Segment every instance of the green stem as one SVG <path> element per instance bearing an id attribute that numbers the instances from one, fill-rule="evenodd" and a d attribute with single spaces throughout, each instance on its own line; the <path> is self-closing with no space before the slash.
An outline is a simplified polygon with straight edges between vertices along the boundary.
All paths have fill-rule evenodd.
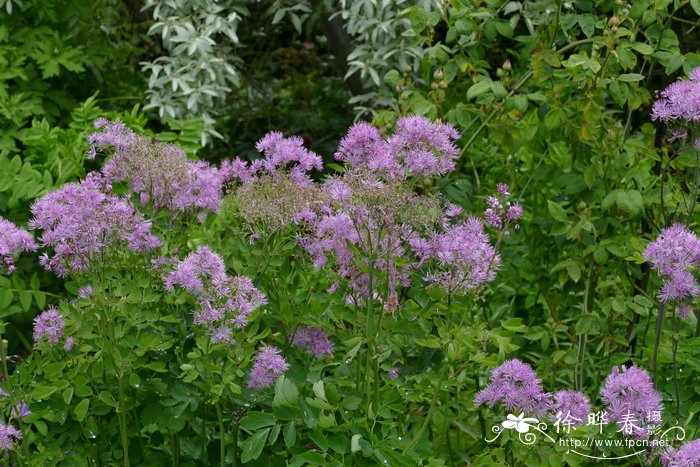
<path id="1" fill-rule="evenodd" d="M 365 376 L 367 413 L 369 414 L 372 400 L 372 390 L 374 375 L 374 365 L 373 354 L 375 351 L 375 340 L 372 315 L 373 313 L 373 293 L 374 269 L 372 263 L 369 272 L 369 292 L 366 305 L 366 317 L 365 332 L 367 343 L 366 368 Z"/>
<path id="2" fill-rule="evenodd" d="M 673 332 L 672 339 L 672 363 L 674 383 L 676 404 L 676 410 L 675 412 L 676 422 L 678 422 L 680 418 L 681 404 L 680 392 L 678 375 L 677 360 L 678 339 L 677 336 L 677 326 L 676 313 L 674 308 L 672 319 L 672 328 Z"/>
<path id="3" fill-rule="evenodd" d="M 652 366 L 654 373 L 654 380 L 658 379 L 657 378 L 657 359 L 661 336 L 663 329 L 663 321 L 665 313 L 665 302 L 662 302 L 660 306 L 656 326 L 656 333 L 654 347 L 652 357 Z"/>
<path id="4" fill-rule="evenodd" d="M 428 412 L 419 430 L 408 445 L 404 448 L 403 453 L 405 455 L 422 439 L 424 434 L 427 429 L 431 419 L 432 415 L 436 408 L 439 397 L 438 390 L 439 392 L 439 386 L 436 386 L 436 393 L 434 397 Z"/>
<path id="5" fill-rule="evenodd" d="M 238 467 L 238 438 L 239 426 L 238 422 L 234 422 L 233 426 L 232 435 L 233 454 L 232 459 L 232 467 Z"/>
<path id="6" fill-rule="evenodd" d="M 222 410 L 218 399 L 215 405 L 217 414 L 218 421 L 220 434 L 220 463 L 221 467 L 225 467 L 225 454 L 226 450 L 225 443 L 225 430 Z"/>
<path id="7" fill-rule="evenodd" d="M 29 445 L 27 438 L 27 431 L 25 430 L 25 426 L 22 422 L 22 418 L 20 415 L 18 419 L 20 430 L 22 433 L 22 447 L 24 451 L 25 458 L 27 466 L 31 466 L 31 461 Z"/>
<path id="8" fill-rule="evenodd" d="M 8 344 L 7 340 L 3 339 L 1 334 L 0 336 L 0 358 L 2 362 L 2 369 L 3 381 L 7 381 L 9 377 L 9 373 L 7 363 L 7 344 Z"/>
<path id="9" fill-rule="evenodd" d="M 171 458 L 173 467 L 179 467 L 179 442 L 177 433 L 171 433 L 170 437 L 171 447 Z"/>
<path id="10" fill-rule="evenodd" d="M 126 417 L 124 399 L 125 401 L 125 393 L 123 381 L 123 377 L 120 373 L 118 377 L 119 391 L 119 417 L 121 442 L 122 444 L 124 459 L 124 466 L 127 467 L 130 465 L 129 458 L 127 429 L 126 424 Z"/>

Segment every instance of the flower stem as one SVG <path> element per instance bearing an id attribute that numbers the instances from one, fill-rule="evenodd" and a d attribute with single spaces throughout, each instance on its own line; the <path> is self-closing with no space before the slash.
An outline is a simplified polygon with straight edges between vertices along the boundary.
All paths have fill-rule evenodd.
<path id="1" fill-rule="evenodd" d="M 218 399 L 215 405 L 218 419 L 220 440 L 220 463 L 221 467 L 224 467 L 226 463 L 225 460 L 225 454 L 226 450 L 225 441 L 225 430 L 223 416 L 221 406 Z"/>
<path id="2" fill-rule="evenodd" d="M 232 438 L 233 451 L 232 462 L 232 467 L 238 467 L 238 440 L 239 424 L 237 421 L 233 423 Z"/>
<path id="3" fill-rule="evenodd" d="M 3 381 L 8 381 L 9 373 L 7 363 L 7 344 L 8 344 L 7 340 L 3 339 L 1 334 L 0 337 L 0 358 L 2 362 L 2 371 Z"/>
<path id="4" fill-rule="evenodd" d="M 128 439 L 126 423 L 125 403 L 124 405 L 125 393 L 123 380 L 123 376 L 120 374 L 118 378 L 119 390 L 119 415 L 120 433 L 124 459 L 124 466 L 127 467 L 131 464 L 129 462 Z"/>
<path id="5" fill-rule="evenodd" d="M 676 312 L 674 308 L 672 319 L 672 328 L 673 332 L 672 339 L 672 363 L 674 383 L 676 404 L 676 408 L 675 413 L 676 421 L 678 422 L 680 418 L 681 404 L 680 392 L 678 375 L 677 360 L 678 339 L 677 332 L 677 327 Z"/>
<path id="6" fill-rule="evenodd" d="M 435 389 L 436 393 L 434 397 L 428 412 L 419 430 L 408 445 L 404 448 L 403 453 L 405 455 L 422 439 L 425 432 L 430 422 L 433 413 L 436 408 L 439 397 L 439 386 L 436 384 Z"/>
<path id="7" fill-rule="evenodd" d="M 657 378 L 657 359 L 661 336 L 663 329 L 663 321 L 665 313 L 665 302 L 662 302 L 659 308 L 659 312 L 656 325 L 656 331 L 654 347 L 651 364 L 653 368 L 654 374 L 654 380 L 658 379 Z"/>
<path id="8" fill-rule="evenodd" d="M 24 451 L 25 459 L 27 466 L 31 466 L 31 462 L 29 444 L 27 438 L 27 430 L 25 430 L 25 426 L 22 422 L 22 418 L 21 413 L 18 419 L 20 430 L 22 433 L 22 447 Z M 19 454 L 18 457 L 19 459 Z"/>

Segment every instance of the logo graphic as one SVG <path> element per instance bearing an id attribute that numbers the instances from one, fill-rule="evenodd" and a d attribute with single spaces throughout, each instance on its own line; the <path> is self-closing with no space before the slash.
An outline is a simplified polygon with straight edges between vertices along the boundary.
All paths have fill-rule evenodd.
<path id="1" fill-rule="evenodd" d="M 682 427 L 675 425 L 662 432 L 659 426 L 650 426 L 646 428 L 636 425 L 638 421 L 631 412 L 623 418 L 623 423 L 619 424 L 617 432 L 627 436 L 637 434 L 641 432 L 646 433 L 647 437 L 625 437 L 618 439 L 597 438 L 593 437 L 583 438 L 570 438 L 571 431 L 577 429 L 577 424 L 583 421 L 568 414 L 564 416 L 560 411 L 552 424 L 556 429 L 556 434 L 562 434 L 566 436 L 557 440 L 547 433 L 549 427 L 547 423 L 536 418 L 526 417 L 524 412 L 517 416 L 513 414 L 508 414 L 505 420 L 499 424 L 492 426 L 491 430 L 495 435 L 492 439 L 485 438 L 486 442 L 492 443 L 498 439 L 502 433 L 508 430 L 515 430 L 518 434 L 519 441 L 526 445 L 534 445 L 538 439 L 538 433 L 552 443 L 567 447 L 569 453 L 592 459 L 606 460 L 623 459 L 642 454 L 649 448 L 656 447 L 669 447 L 674 439 L 678 441 L 684 441 L 686 434 Z M 610 457 L 604 452 L 599 456 L 590 455 L 577 450 L 581 448 L 597 448 L 603 451 L 608 448 L 625 447 L 634 451 L 628 454 Z M 586 426 L 599 426 L 598 434 L 602 434 L 603 426 L 608 423 L 606 411 L 588 414 Z M 647 420 L 654 420 L 654 414 L 650 414 Z M 676 434 L 669 438 L 668 434 Z"/>

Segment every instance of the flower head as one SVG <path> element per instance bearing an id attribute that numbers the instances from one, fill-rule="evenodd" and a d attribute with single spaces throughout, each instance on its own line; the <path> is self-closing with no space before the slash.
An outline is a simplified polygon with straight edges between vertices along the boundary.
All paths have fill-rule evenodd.
<path id="1" fill-rule="evenodd" d="M 11 450 L 15 441 L 21 439 L 22 435 L 20 431 L 11 425 L 7 425 L 3 422 L 0 421 L 0 449 Z"/>
<path id="2" fill-rule="evenodd" d="M 497 195 L 487 197 L 487 208 L 484 212 L 484 216 L 488 225 L 499 229 L 517 221 L 522 217 L 524 210 L 521 204 L 516 202 L 512 203 L 509 199 L 510 197 L 509 186 L 500 182 L 497 186 Z M 515 229 L 520 228 L 516 222 Z"/>
<path id="3" fill-rule="evenodd" d="M 184 152 L 178 147 L 136 134 L 121 122 L 101 120 L 97 128 L 101 130 L 89 136 L 88 140 L 91 144 L 91 156 L 100 152 L 108 152 L 111 156 L 102 167 L 102 174 L 106 182 L 110 183 L 124 181 L 138 197 L 141 203 L 155 210 L 163 208 L 176 212 L 196 212 L 200 219 L 209 211 L 218 212 L 223 192 L 223 184 L 232 171 L 229 166 L 225 172 L 221 172 L 204 161 L 188 161 Z"/>
<path id="4" fill-rule="evenodd" d="M 683 300 L 697 296 L 700 292 L 700 288 L 691 271 L 700 263 L 700 241 L 695 234 L 682 224 L 676 224 L 663 229 L 657 239 L 649 244 L 644 253 L 644 258 L 652 263 L 652 267 L 666 280 L 659 297 L 661 301 Z"/>
<path id="5" fill-rule="evenodd" d="M 40 342 L 45 335 L 50 345 L 56 345 L 63 336 L 65 324 L 63 318 L 59 312 L 55 307 L 51 307 L 34 318 L 34 325 L 33 338 L 36 343 Z"/>
<path id="6" fill-rule="evenodd" d="M 195 252 L 191 253 L 183 260 L 177 263 L 174 270 L 165 276 L 165 290 L 173 290 L 176 284 L 195 296 L 199 308 L 194 312 L 194 324 L 204 326 L 208 329 L 213 342 L 234 343 L 230 330 L 224 329 L 232 327 L 240 328 L 246 325 L 250 314 L 266 302 L 265 296 L 255 287 L 249 278 L 242 276 L 231 277 L 227 274 L 223 260 L 219 255 L 206 246 L 199 246 Z"/>
<path id="7" fill-rule="evenodd" d="M 536 374 L 531 366 L 517 359 L 506 360 L 501 366 L 492 370 L 489 385 L 475 396 L 474 402 L 477 406 L 486 404 L 492 407 L 499 402 L 503 404 L 511 411 L 516 410 L 538 414 L 542 414 L 548 410 L 551 402 L 551 395 L 545 392 L 542 387 L 541 380 L 537 378 Z"/>
<path id="8" fill-rule="evenodd" d="M 628 368 L 613 367 L 610 374 L 600 392 L 602 401 L 606 404 L 609 419 L 616 422 L 621 429 L 626 429 L 625 434 L 633 434 L 641 438 L 649 433 L 647 426 L 660 424 L 661 420 L 649 415 L 663 410 L 661 395 L 655 389 L 648 371 L 635 366 Z M 629 423 L 633 418 L 635 424 L 631 425 Z"/>
<path id="9" fill-rule="evenodd" d="M 696 68 L 690 72 L 688 80 L 680 80 L 673 83 L 658 94 L 658 98 L 652 108 L 652 120 L 660 120 L 666 122 L 682 121 L 693 122 L 700 120 L 700 69 Z"/>
<path id="10" fill-rule="evenodd" d="M 587 397 L 581 392 L 573 390 L 561 390 L 554 393 L 552 406 L 550 410 L 553 415 L 561 414 L 562 417 L 566 417 L 570 420 L 575 420 L 579 424 L 586 423 L 591 410 L 591 406 Z"/>
<path id="11" fill-rule="evenodd" d="M 17 227 L 12 222 L 0 217 L 0 272 L 5 271 L 11 274 L 16 268 L 14 264 L 14 257 L 23 251 L 34 251 L 37 247 L 31 234 L 25 230 Z"/>
<path id="12" fill-rule="evenodd" d="M 483 224 L 477 218 L 470 218 L 465 221 L 447 227 L 444 232 L 436 233 L 428 239 L 413 238 L 410 244 L 422 263 L 432 260 L 434 264 L 432 271 L 426 275 L 426 280 L 450 292 L 462 295 L 475 288 L 494 279 L 496 274 L 496 270 L 500 267 L 500 257 L 495 249 L 490 243 L 490 239 L 483 231 Z"/>
<path id="13" fill-rule="evenodd" d="M 285 360 L 281 355 L 281 351 L 274 347 L 265 347 L 257 353 L 254 359 L 254 363 L 249 380 L 249 387 L 253 389 L 261 389 L 272 385 L 279 376 L 286 372 L 289 366 Z"/>
<path id="14" fill-rule="evenodd" d="M 136 212 L 128 201 L 122 198 L 109 195 L 104 192 L 104 181 L 98 174 L 90 173 L 87 178 L 79 183 L 69 183 L 56 190 L 50 192 L 35 202 L 31 209 L 34 216 L 29 224 L 31 228 L 43 230 L 40 240 L 42 246 L 54 248 L 54 256 L 45 255 L 39 260 L 47 270 L 51 270 L 60 276 L 65 276 L 72 270 L 85 270 L 96 254 L 122 242 L 134 252 L 146 252 L 161 246 L 160 240 L 151 234 L 151 224 L 141 214 Z"/>
<path id="15" fill-rule="evenodd" d="M 333 345 L 331 341 L 323 330 L 319 328 L 307 326 L 305 326 L 298 329 L 294 335 L 292 343 L 293 346 L 304 350 L 318 357 L 325 356 L 333 356 Z"/>
<path id="16" fill-rule="evenodd" d="M 700 438 L 686 443 L 678 449 L 670 448 L 663 453 L 661 457 L 662 465 L 665 467 L 695 467 L 700 465 Z"/>

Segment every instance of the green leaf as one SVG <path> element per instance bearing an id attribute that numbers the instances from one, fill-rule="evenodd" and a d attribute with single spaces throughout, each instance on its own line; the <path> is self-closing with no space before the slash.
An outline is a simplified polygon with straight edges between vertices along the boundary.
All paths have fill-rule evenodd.
<path id="1" fill-rule="evenodd" d="M 618 81 L 612 81 L 608 88 L 610 95 L 618 106 L 623 106 L 627 100 L 628 94 L 628 90 L 627 85 L 619 83 Z"/>
<path id="2" fill-rule="evenodd" d="M 628 190 L 624 191 L 619 191 L 617 198 L 617 204 L 620 209 L 633 216 L 640 214 L 644 208 L 644 204 L 642 196 L 640 192 L 636 190 Z"/>
<path id="3" fill-rule="evenodd" d="M 20 303 L 24 312 L 27 312 L 31 308 L 33 292 L 31 291 L 23 290 L 18 293 Z"/>
<path id="4" fill-rule="evenodd" d="M 98 394 L 98 398 L 107 405 L 112 407 L 116 407 L 117 405 L 116 401 L 112 395 L 109 391 L 102 391 Z"/>
<path id="5" fill-rule="evenodd" d="M 567 214 L 565 209 L 560 205 L 550 200 L 547 200 L 548 210 L 549 214 L 556 220 L 562 222 L 567 222 L 568 220 Z"/>
<path id="6" fill-rule="evenodd" d="M 469 88 L 467 92 L 467 99 L 472 99 L 486 93 L 491 89 L 491 85 L 492 81 L 489 79 L 482 81 L 476 83 Z"/>
<path id="7" fill-rule="evenodd" d="M 428 13 L 425 9 L 419 8 L 413 8 L 409 16 L 410 23 L 412 28 L 414 32 L 419 33 L 426 29 L 428 25 Z"/>
<path id="8" fill-rule="evenodd" d="M 290 13 L 290 15 L 291 21 L 297 33 L 300 34 L 302 33 L 302 24 L 301 20 L 299 16 L 293 13 Z"/>
<path id="9" fill-rule="evenodd" d="M 253 431 L 263 427 L 274 425 L 276 420 L 274 416 L 271 414 L 260 412 L 248 412 L 240 421 L 240 427 L 244 429 L 249 431 Z"/>
<path id="10" fill-rule="evenodd" d="M 570 278 L 576 283 L 578 282 L 581 276 L 581 271 L 580 267 L 577 263 L 573 262 L 567 266 L 567 272 Z"/>
<path id="11" fill-rule="evenodd" d="M 9 307 L 13 300 L 13 293 L 11 290 L 4 288 L 0 288 L 0 310 L 4 310 Z"/>
<path id="12" fill-rule="evenodd" d="M 632 45 L 632 48 L 643 55 L 650 55 L 654 53 L 654 48 L 651 46 L 645 43 L 636 43 Z"/>
<path id="13" fill-rule="evenodd" d="M 621 81 L 626 82 L 636 82 L 641 80 L 644 79 L 644 75 L 636 73 L 625 73 L 627 74 L 623 74 L 619 75 L 618 79 Z"/>
<path id="14" fill-rule="evenodd" d="M 492 92 L 497 99 L 501 99 L 507 96 L 507 92 L 505 88 L 500 81 L 492 81 L 490 87 Z"/>
<path id="15" fill-rule="evenodd" d="M 32 395 L 35 399 L 42 400 L 46 399 L 54 393 L 58 388 L 53 386 L 38 385 L 40 386 L 36 386 L 32 392 Z"/>
<path id="16" fill-rule="evenodd" d="M 271 430 L 270 428 L 266 428 L 243 441 L 241 445 L 242 450 L 241 455 L 241 460 L 244 464 L 256 459 L 260 456 L 266 443 L 267 437 Z"/>
<path id="17" fill-rule="evenodd" d="M 296 442 L 296 429 L 294 421 L 288 423 L 285 427 L 283 432 L 283 436 L 285 444 L 288 449 L 292 448 Z"/>
<path id="18" fill-rule="evenodd" d="M 84 420 L 88 410 L 89 406 L 89 399 L 84 399 L 75 407 L 74 412 L 78 421 L 81 422 Z"/>
<path id="19" fill-rule="evenodd" d="M 503 36 L 508 38 L 512 38 L 514 31 L 512 26 L 509 21 L 500 20 L 502 21 L 494 21 L 494 25 L 499 34 Z"/>
<path id="20" fill-rule="evenodd" d="M 33 294 L 34 298 L 39 309 L 43 309 L 45 306 L 46 300 L 46 296 L 43 292 L 39 291 L 34 291 Z"/>
<path id="21" fill-rule="evenodd" d="M 588 313 L 580 315 L 578 319 L 574 328 L 576 334 L 598 334 L 600 330 L 600 326 L 599 319 L 594 314 Z"/>
<path id="22" fill-rule="evenodd" d="M 282 375 L 277 379 L 275 386 L 275 393 L 273 401 L 273 406 L 282 405 L 297 406 L 299 393 L 295 384 Z"/>
<path id="23" fill-rule="evenodd" d="M 690 0 L 690 4 L 693 9 L 697 15 L 700 15 L 700 0 Z"/>
<path id="24" fill-rule="evenodd" d="M 581 28 L 581 30 L 586 36 L 588 38 L 592 37 L 595 31 L 595 22 L 596 18 L 590 14 L 583 15 L 578 15 L 578 23 Z"/>
<path id="25" fill-rule="evenodd" d="M 356 434 L 351 437 L 351 452 L 357 452 L 361 450 L 360 440 L 362 440 L 362 436 L 360 434 Z"/>
<path id="26" fill-rule="evenodd" d="M 65 403 L 69 405 L 71 401 L 73 396 L 74 391 L 72 387 L 69 387 L 64 390 L 62 395 Z"/>

